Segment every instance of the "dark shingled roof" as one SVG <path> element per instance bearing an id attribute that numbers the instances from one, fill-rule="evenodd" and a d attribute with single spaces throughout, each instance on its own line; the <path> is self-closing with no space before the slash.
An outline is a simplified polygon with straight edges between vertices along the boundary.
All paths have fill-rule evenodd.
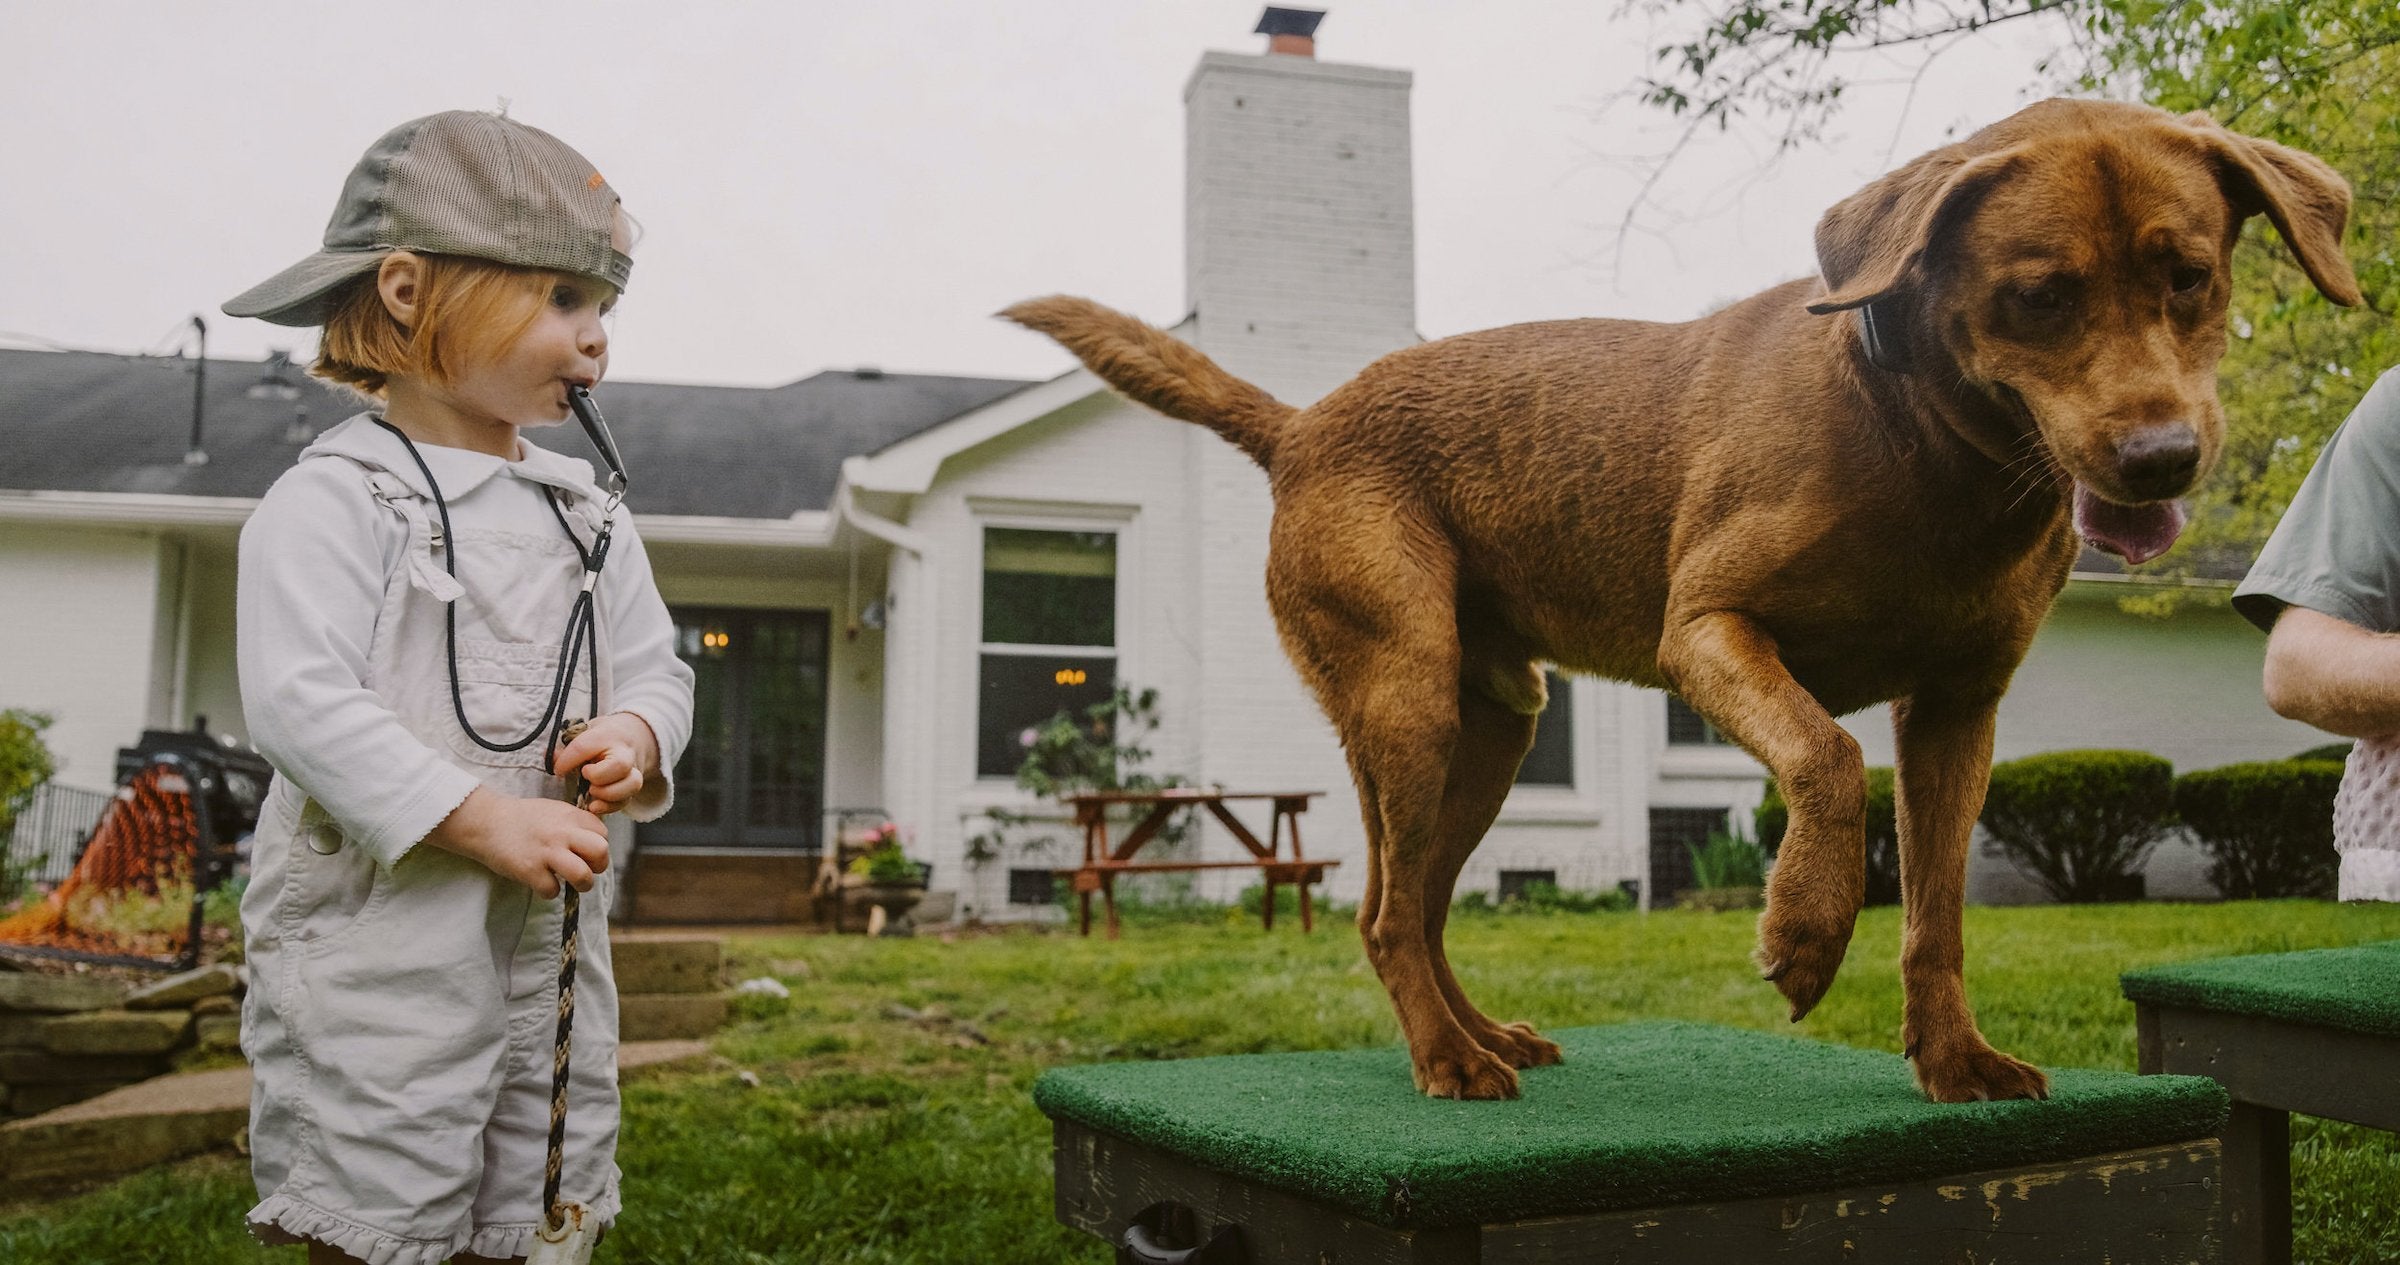
<path id="1" fill-rule="evenodd" d="M 301 407 L 311 435 L 360 410 L 355 398 L 288 368 L 299 398 L 254 398 L 250 390 L 263 379 L 259 361 L 209 361 L 202 435 L 207 464 L 184 464 L 192 411 L 192 361 L 88 353 L 0 349 L 0 488 L 257 498 L 291 464 L 302 445 L 287 436 Z M 844 457 L 871 453 L 1030 384 L 1019 380 L 828 370 L 777 388 L 748 388 L 607 382 L 594 393 L 635 480 L 630 502 L 641 513 L 769 518 L 828 508 Z M 572 424 L 534 436 L 544 446 L 598 463 L 579 430 Z"/>

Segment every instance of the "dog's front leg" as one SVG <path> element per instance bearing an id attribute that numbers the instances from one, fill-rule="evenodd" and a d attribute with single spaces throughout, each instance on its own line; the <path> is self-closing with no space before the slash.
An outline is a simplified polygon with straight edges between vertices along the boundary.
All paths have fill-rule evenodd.
<path id="1" fill-rule="evenodd" d="M 1942 1102 L 2047 1097 L 2047 1079 L 2040 1070 L 1993 1049 L 1978 1032 L 1963 986 L 1963 895 L 1971 835 L 1988 787 L 1998 690 L 1962 695 L 1924 694 L 1895 702 L 1897 814 L 1905 925 L 1901 968 L 1905 993 L 1903 1041 L 1921 1087 L 1931 1099 Z"/>
<path id="2" fill-rule="evenodd" d="M 1791 675 L 1781 661 L 1773 639 L 1753 618 L 1721 609 L 1669 624 L 1660 644 L 1659 665 L 1687 702 L 1772 769 L 1790 809 L 1790 822 L 1769 884 L 1767 906 L 1761 920 L 1757 964 L 1789 1001 L 1794 1022 L 1809 1012 L 1828 990 L 1845 954 L 1864 895 L 1864 765 L 1859 745 Z"/>

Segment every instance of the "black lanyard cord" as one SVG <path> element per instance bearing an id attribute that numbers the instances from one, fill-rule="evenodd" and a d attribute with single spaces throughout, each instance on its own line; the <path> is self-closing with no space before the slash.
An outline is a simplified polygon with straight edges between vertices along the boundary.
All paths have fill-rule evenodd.
<path id="1" fill-rule="evenodd" d="M 572 678 L 578 661 L 590 649 L 587 677 L 589 696 L 596 708 L 598 697 L 595 595 L 599 574 L 607 559 L 614 518 L 603 524 L 588 551 L 568 524 L 551 487 L 542 487 L 545 500 L 574 549 L 586 574 L 563 633 L 558 667 L 542 715 L 525 735 L 504 744 L 487 738 L 469 721 L 464 708 L 457 659 L 457 601 L 445 603 L 446 650 L 450 691 L 456 718 L 464 733 L 481 748 L 498 753 L 516 752 L 545 737 L 545 769 L 559 730 L 566 724 Z M 374 422 L 398 437 L 422 474 L 436 504 L 441 525 L 445 570 L 456 579 L 456 544 L 443 492 L 417 447 L 404 432 L 379 416 Z"/>

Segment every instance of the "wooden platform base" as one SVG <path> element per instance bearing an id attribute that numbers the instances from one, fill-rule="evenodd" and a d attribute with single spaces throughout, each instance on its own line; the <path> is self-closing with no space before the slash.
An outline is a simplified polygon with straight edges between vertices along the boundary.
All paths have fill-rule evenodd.
<path id="1" fill-rule="evenodd" d="M 1369 1223 L 1281 1191 L 1204 1169 L 1163 1151 L 1063 1120 L 1054 1122 L 1055 1209 L 1058 1220 L 1118 1246 L 1135 1217 L 1161 1202 L 1188 1208 L 1203 1242 L 1228 1225 L 1240 1228 L 1241 1254 L 1224 1257 L 1250 1265 L 1533 1265 L 1730 1265 L 1737 1262 L 1906 1262 L 1912 1265 L 2036 1265 L 2105 1260 L 2117 1265 L 2204 1265 L 2218 1261 L 2219 1141 L 2208 1138 L 2057 1163 L 1746 1201 L 1585 1214 L 1473 1227 L 1410 1231 Z"/>

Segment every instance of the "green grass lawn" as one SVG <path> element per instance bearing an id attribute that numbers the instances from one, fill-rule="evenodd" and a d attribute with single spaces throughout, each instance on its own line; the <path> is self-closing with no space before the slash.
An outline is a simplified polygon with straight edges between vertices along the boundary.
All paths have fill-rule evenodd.
<path id="1" fill-rule="evenodd" d="M 1397 1026 L 1346 920 L 1261 934 L 1254 919 L 1228 913 L 1136 920 L 1118 943 L 1034 930 L 944 940 L 735 939 L 736 978 L 774 973 L 793 987 L 792 1002 L 752 1012 L 717 1039 L 718 1064 L 647 1073 L 628 1083 L 622 1152 L 629 1212 L 597 1255 L 600 1262 L 803 1263 L 1106 1262 L 1102 1245 L 1056 1226 L 1050 1212 L 1048 1124 L 1030 1104 L 1029 1087 L 1044 1068 L 1063 1063 L 1395 1043 Z M 2135 1055 L 2132 1010 L 2116 991 L 2120 970 L 2171 960 L 2400 939 L 2400 906 L 2264 903 L 1970 909 L 1967 978 L 1985 1033 L 2000 1047 L 2045 1065 L 2132 1069 Z M 1464 916 L 1452 924 L 1452 958 L 1468 990 L 1494 1015 L 1553 1027 L 1665 1016 L 1789 1032 L 1780 998 L 1748 965 L 1753 913 Z M 253 1248 L 239 1224 L 253 1198 L 240 1160 L 212 1156 L 55 1201 L 0 1204 L 0 1261 L 24 1265 L 133 1261 L 298 1263 L 300 1253 Z M 2400 1145 L 2382 1133 L 2302 1119 L 2293 1128 L 2299 1260 L 2400 1261 Z M 1900 1005 L 1897 910 L 1865 914 L 1845 972 L 1800 1034 L 1896 1053 Z"/>

